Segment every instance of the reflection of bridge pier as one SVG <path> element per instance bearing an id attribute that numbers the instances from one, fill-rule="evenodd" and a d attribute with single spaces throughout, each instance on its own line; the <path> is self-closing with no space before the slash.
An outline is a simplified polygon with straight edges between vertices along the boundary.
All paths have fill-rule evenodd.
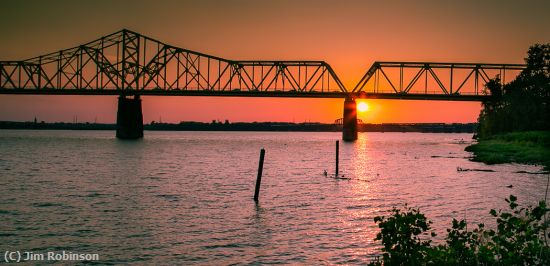
<path id="1" fill-rule="evenodd" d="M 142 107 L 141 100 L 139 95 L 135 95 L 133 99 L 129 98 L 126 98 L 126 96 L 121 95 L 118 99 L 117 121 L 116 130 L 116 137 L 122 139 L 136 139 L 143 138 L 143 124 Z"/>
<path id="2" fill-rule="evenodd" d="M 350 97 L 346 97 L 344 103 L 342 125 L 342 139 L 345 141 L 353 141 L 357 140 L 358 135 L 357 130 L 357 118 L 356 103 L 354 98 Z"/>

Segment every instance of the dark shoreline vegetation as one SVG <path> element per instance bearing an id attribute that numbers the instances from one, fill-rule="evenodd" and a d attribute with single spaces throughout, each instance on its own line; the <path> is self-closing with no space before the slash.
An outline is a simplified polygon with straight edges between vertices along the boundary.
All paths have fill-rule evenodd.
<path id="1" fill-rule="evenodd" d="M 382 257 L 368 265 L 530 265 L 550 265 L 550 250 L 547 231 L 548 227 L 547 215 L 548 209 L 544 200 L 539 202 L 535 207 L 520 207 L 515 196 L 511 195 L 506 200 L 509 206 L 509 212 L 491 209 L 489 213 L 496 221 L 496 229 L 487 229 L 483 223 L 478 224 L 469 228 L 466 221 L 453 219 L 451 227 L 447 231 L 444 244 L 432 245 L 431 237 L 437 236 L 430 228 L 431 222 L 417 209 L 406 207 L 402 210 L 393 208 L 390 216 L 378 216 L 374 218 L 380 229 L 375 240 L 382 241 Z"/>
<path id="2" fill-rule="evenodd" d="M 318 123 L 300 123 L 278 122 L 235 122 L 231 123 L 228 121 L 222 122 L 218 121 L 214 121 L 210 123 L 196 122 L 189 122 L 185 121 L 177 124 L 152 122 L 143 126 L 145 130 L 156 131 L 283 131 L 288 132 L 292 131 L 303 132 L 342 132 L 342 125 Z M 467 123 L 463 124 L 459 123 L 448 124 L 442 123 L 388 123 L 384 124 L 358 124 L 358 131 L 363 132 L 414 132 L 447 133 L 473 133 L 478 124 L 474 123 Z M 45 130 L 116 130 L 116 124 L 80 123 L 71 123 L 57 122 L 53 123 L 39 122 L 26 122 L 0 121 L 0 129 L 22 129 Z"/>
<path id="3" fill-rule="evenodd" d="M 491 97 L 483 103 L 483 108 L 478 119 L 479 123 L 478 133 L 479 143 L 470 146 L 465 149 L 474 153 L 474 160 L 491 164 L 512 162 L 544 165 L 547 170 L 550 166 L 550 43 L 548 44 L 537 44 L 530 47 L 525 60 L 527 67 L 510 83 L 502 84 L 500 76 L 488 81 L 485 86 L 485 91 L 490 93 Z"/>
<path id="4" fill-rule="evenodd" d="M 499 75 L 485 84 L 485 91 L 490 93 L 491 97 L 483 103 L 483 108 L 478 119 L 479 123 L 478 135 L 479 142 L 465 149 L 474 153 L 473 160 L 492 164 L 513 162 L 528 164 L 541 164 L 548 170 L 550 166 L 550 43 L 548 44 L 537 44 L 530 47 L 528 51 L 526 61 L 527 67 L 510 83 L 502 84 Z"/>

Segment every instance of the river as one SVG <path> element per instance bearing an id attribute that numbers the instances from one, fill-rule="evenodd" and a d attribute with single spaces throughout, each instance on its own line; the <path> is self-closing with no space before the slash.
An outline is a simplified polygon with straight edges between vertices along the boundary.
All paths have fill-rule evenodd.
<path id="1" fill-rule="evenodd" d="M 359 264 L 368 262 L 378 253 L 379 245 L 374 240 L 378 229 L 373 220 L 374 216 L 387 214 L 389 209 L 407 204 L 419 208 L 433 222 L 432 226 L 441 240 L 452 218 L 466 219 L 469 223 L 480 222 L 491 224 L 490 208 L 506 208 L 505 198 L 511 194 L 518 196 L 520 204 L 533 205 L 545 197 L 546 175 L 528 173 L 541 171 L 541 167 L 515 164 L 490 165 L 469 161 L 470 154 L 463 149 L 472 142 L 470 134 L 390 133 L 360 133 L 358 141 L 351 143 L 340 142 L 340 173 L 345 179 L 334 179 L 335 141 L 342 136 L 338 132 L 145 132 L 144 140 L 132 141 L 116 140 L 112 131 L 46 131 L 0 130 L 0 251 L 11 250 L 39 252 L 60 251 L 99 254 L 101 263 L 213 264 L 252 263 Z M 259 204 L 252 200 L 261 147 L 266 150 Z"/>

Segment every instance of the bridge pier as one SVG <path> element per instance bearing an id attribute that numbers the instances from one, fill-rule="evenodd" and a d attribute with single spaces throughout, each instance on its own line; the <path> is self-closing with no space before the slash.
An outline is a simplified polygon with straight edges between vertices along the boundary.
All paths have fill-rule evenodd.
<path id="1" fill-rule="evenodd" d="M 343 125 L 342 132 L 342 139 L 345 141 L 353 141 L 357 140 L 358 136 L 357 127 L 357 118 L 356 103 L 354 98 L 350 97 L 346 97 L 344 102 L 343 117 L 342 121 Z"/>
<path id="2" fill-rule="evenodd" d="M 116 137 L 120 139 L 136 139 L 143 138 L 143 124 L 142 107 L 141 100 L 139 95 L 135 95 L 133 99 L 127 97 L 122 95 L 118 99 L 117 123 L 116 128 Z"/>

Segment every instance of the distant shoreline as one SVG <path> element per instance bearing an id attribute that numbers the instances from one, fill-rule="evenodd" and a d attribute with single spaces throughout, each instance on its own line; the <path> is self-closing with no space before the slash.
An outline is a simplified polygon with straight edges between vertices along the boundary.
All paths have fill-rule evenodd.
<path id="1" fill-rule="evenodd" d="M 168 123 L 160 123 L 154 122 L 144 125 L 144 130 L 155 131 L 269 131 L 292 132 L 338 132 L 342 130 L 342 125 L 319 123 L 299 123 L 277 122 L 233 122 L 235 123 L 213 121 L 212 123 L 196 122 L 181 122 L 176 124 Z M 440 123 L 386 123 L 382 124 L 358 124 L 358 132 L 415 132 L 438 133 L 474 133 L 478 123 L 454 123 L 450 124 Z M 56 122 L 52 123 L 40 122 L 30 122 L 0 121 L 0 129 L 19 129 L 42 130 L 116 130 L 116 124 L 86 123 L 74 123 Z"/>

